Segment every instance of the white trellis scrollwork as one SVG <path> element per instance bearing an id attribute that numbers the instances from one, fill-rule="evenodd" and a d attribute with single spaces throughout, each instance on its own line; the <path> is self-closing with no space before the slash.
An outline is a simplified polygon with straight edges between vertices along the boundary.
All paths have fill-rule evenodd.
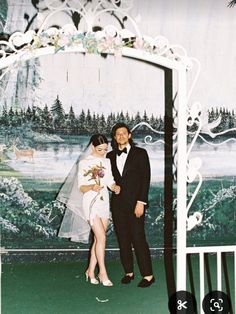
<path id="1" fill-rule="evenodd" d="M 199 170 L 203 161 L 198 157 L 190 160 L 190 154 L 197 139 L 200 138 L 204 142 L 212 146 L 218 146 L 222 145 L 231 141 L 236 141 L 235 137 L 228 138 L 217 143 L 211 142 L 205 139 L 204 135 L 207 135 L 214 139 L 222 135 L 226 135 L 227 133 L 236 131 L 236 128 L 227 129 L 221 132 L 215 133 L 211 131 L 219 126 L 221 122 L 221 116 L 220 116 L 211 122 L 208 122 L 208 114 L 202 115 L 202 111 L 200 103 L 196 103 L 189 109 L 188 114 L 187 123 L 188 127 L 196 126 L 196 130 L 194 132 L 189 130 L 188 134 L 192 137 L 188 150 L 187 155 L 188 159 L 187 166 L 187 182 L 191 184 L 194 180 L 198 179 L 198 183 L 193 193 L 192 194 L 187 206 L 187 210 L 188 212 L 201 187 L 203 180 L 202 176 Z M 187 231 L 191 230 L 195 225 L 199 225 L 202 220 L 202 215 L 198 212 L 187 218 Z M 199 219 L 192 219 L 197 217 Z"/>
<path id="2" fill-rule="evenodd" d="M 84 5 L 79 1 L 47 1 L 45 2 L 48 13 L 38 31 L 33 30 L 29 30 L 24 33 L 20 32 L 14 32 L 8 40 L 0 40 L 0 70 L 15 63 L 46 53 L 52 53 L 66 51 L 78 51 L 90 53 L 111 53 L 119 56 L 123 54 L 125 48 L 131 48 L 177 62 L 183 63 L 188 67 L 192 67 L 192 61 L 187 55 L 185 49 L 178 45 L 170 45 L 167 39 L 162 36 L 157 36 L 153 38 L 141 34 L 135 20 L 128 14 L 128 10 L 132 7 L 132 1 L 109 1 L 101 0 L 92 5 L 88 2 Z M 64 14 L 72 20 L 65 25 L 49 26 L 55 24 L 54 17 L 60 13 Z M 109 13 L 114 19 L 114 25 L 103 25 L 102 17 Z M 78 25 L 74 22 L 73 17 L 74 12 L 78 17 Z M 126 21 L 131 26 L 133 30 L 129 30 L 125 26 Z M 7 73 L 3 71 L 0 79 Z"/>

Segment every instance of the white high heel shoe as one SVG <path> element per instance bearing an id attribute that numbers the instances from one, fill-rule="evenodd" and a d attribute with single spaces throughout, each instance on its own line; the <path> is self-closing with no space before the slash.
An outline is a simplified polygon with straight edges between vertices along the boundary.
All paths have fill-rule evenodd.
<path id="1" fill-rule="evenodd" d="M 95 278 L 90 278 L 87 272 L 85 272 L 86 280 L 87 282 L 90 281 L 90 283 L 95 285 L 99 284 L 99 281 Z"/>
<path id="2" fill-rule="evenodd" d="M 104 281 L 103 282 L 99 276 L 98 275 L 99 282 L 104 286 L 108 286 L 109 287 L 113 286 L 113 283 L 108 279 Z"/>

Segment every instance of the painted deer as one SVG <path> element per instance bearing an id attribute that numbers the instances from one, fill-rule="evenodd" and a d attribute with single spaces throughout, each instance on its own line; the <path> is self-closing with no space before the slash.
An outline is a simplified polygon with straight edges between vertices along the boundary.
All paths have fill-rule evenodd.
<path id="1" fill-rule="evenodd" d="M 5 148 L 6 150 L 6 145 L 4 144 L 0 144 L 0 154 L 2 154 L 4 150 Z"/>
<path id="2" fill-rule="evenodd" d="M 31 149 L 24 149 L 22 150 L 17 148 L 16 145 L 12 145 L 17 160 L 23 157 L 29 157 L 30 160 L 33 160 L 34 156 L 34 154 L 35 150 L 30 148 Z"/>
<path id="3" fill-rule="evenodd" d="M 0 161 L 2 161 L 3 153 L 6 148 L 6 145 L 4 144 L 0 144 Z"/>

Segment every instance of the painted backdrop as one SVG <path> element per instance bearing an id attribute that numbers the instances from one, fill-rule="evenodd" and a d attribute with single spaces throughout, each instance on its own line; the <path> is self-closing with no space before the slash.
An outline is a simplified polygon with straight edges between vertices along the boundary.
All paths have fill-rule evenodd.
<path id="1" fill-rule="evenodd" d="M 136 143 L 146 149 L 150 158 L 152 175 L 146 228 L 150 246 L 154 248 L 163 248 L 164 192 L 163 188 L 164 174 L 164 73 L 160 68 L 144 63 L 117 57 L 73 53 L 45 56 L 22 63 L 20 67 L 14 69 L 1 80 L 0 101 L 0 165 L 1 223 L 2 245 L 8 248 L 36 248 L 79 247 L 64 239 L 57 239 L 57 233 L 65 208 L 55 200 L 59 189 L 74 163 L 85 147 L 91 134 L 97 132 L 105 133 L 109 138 L 112 125 L 119 121 L 127 123 L 133 131 L 133 137 Z M 151 36 L 160 34 L 166 36 L 171 42 L 183 45 L 191 56 L 198 58 L 202 65 L 202 70 L 192 98 L 201 102 L 204 109 L 202 115 L 204 122 L 211 125 L 210 133 L 201 133 L 190 157 L 200 157 L 202 161 L 201 173 L 204 179 L 201 189 L 190 210 L 203 212 L 202 224 L 188 233 L 188 245 L 235 244 L 236 214 L 236 169 L 234 161 L 236 157 L 236 123 L 235 86 L 235 59 L 232 55 L 232 45 L 236 44 L 234 28 L 236 8 L 230 8 L 222 1 L 208 1 L 207 11 L 193 1 L 170 1 L 147 1 L 136 0 L 130 14 L 137 17 L 141 31 Z M 37 2 L 28 0 L 20 1 L 16 4 L 10 1 L 1 1 L 1 24 L 2 37 L 17 30 L 25 31 L 28 27 L 37 28 L 46 10 L 44 1 Z M 111 222 L 108 232 L 108 247 L 113 248 L 117 246 Z M 194 189 L 194 183 L 188 187 L 189 197 Z M 59 20 L 67 23 L 66 17 L 62 15 Z M 107 16 L 109 22 L 113 18 Z M 210 137 L 213 132 L 214 138 Z"/>

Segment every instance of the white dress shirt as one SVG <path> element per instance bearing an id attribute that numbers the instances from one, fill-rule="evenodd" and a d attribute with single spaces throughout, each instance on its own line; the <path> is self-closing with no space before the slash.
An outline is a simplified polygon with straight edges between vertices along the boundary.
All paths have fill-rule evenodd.
<path id="1" fill-rule="evenodd" d="M 127 151 L 127 153 L 122 153 L 119 157 L 117 154 L 116 159 L 117 167 L 121 176 L 122 176 L 122 175 L 124 168 L 125 163 L 131 147 L 129 143 L 126 147 Z"/>

